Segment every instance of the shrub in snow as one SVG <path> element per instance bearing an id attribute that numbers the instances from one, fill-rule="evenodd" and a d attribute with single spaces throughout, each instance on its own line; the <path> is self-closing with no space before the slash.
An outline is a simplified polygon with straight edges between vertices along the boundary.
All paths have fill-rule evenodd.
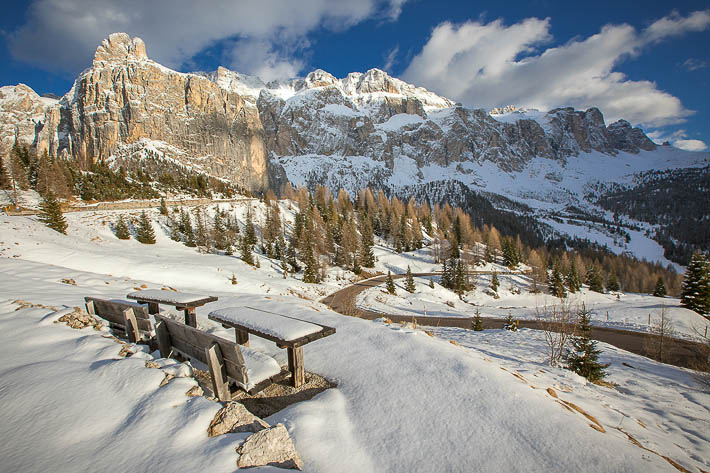
<path id="1" fill-rule="evenodd" d="M 122 240 L 126 240 L 130 239 L 130 231 L 126 222 L 123 216 L 119 216 L 119 220 L 117 222 L 115 226 L 114 232 L 117 238 Z"/>
<path id="2" fill-rule="evenodd" d="M 504 325 L 504 329 L 511 331 L 518 331 L 519 321 L 513 319 L 512 315 L 509 314 Z"/>
<path id="3" fill-rule="evenodd" d="M 477 307 L 473 320 L 472 325 L 472 329 L 475 331 L 483 331 L 482 320 L 480 316 L 480 311 Z"/>

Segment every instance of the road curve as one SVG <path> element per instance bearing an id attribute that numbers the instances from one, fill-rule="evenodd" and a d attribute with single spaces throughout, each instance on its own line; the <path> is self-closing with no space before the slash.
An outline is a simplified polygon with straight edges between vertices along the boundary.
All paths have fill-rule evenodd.
<path id="1" fill-rule="evenodd" d="M 335 311 L 344 315 L 354 316 L 370 320 L 382 317 L 387 317 L 395 323 L 416 321 L 419 325 L 465 328 L 472 329 L 472 318 L 466 317 L 415 317 L 407 315 L 386 314 L 355 307 L 354 302 L 358 294 L 368 289 L 384 283 L 387 278 L 386 274 L 361 281 L 333 293 L 320 301 Z M 591 335 L 594 339 L 640 355 L 650 357 L 649 348 L 658 337 L 654 335 L 640 332 L 593 326 Z M 703 348 L 701 344 L 679 339 L 673 339 L 664 358 L 664 362 L 683 367 L 693 367 L 702 360 Z M 506 319 L 482 317 L 483 329 L 502 329 Z M 536 320 L 519 320 L 519 327 L 541 330 L 541 324 Z M 413 273 L 413 277 L 441 276 L 439 271 L 429 273 Z M 407 277 L 403 274 L 392 275 L 392 279 L 398 279 Z M 490 272 L 482 272 L 472 271 L 471 274 L 486 274 Z M 498 274 L 518 274 L 516 273 L 504 273 L 498 272 Z"/>

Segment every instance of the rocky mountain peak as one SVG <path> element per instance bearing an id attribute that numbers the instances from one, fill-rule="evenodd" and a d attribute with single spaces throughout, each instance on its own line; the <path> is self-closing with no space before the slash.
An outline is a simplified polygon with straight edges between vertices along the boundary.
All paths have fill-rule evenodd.
<path id="1" fill-rule="evenodd" d="M 338 83 L 338 80 L 331 74 L 321 69 L 316 69 L 307 75 L 305 79 L 305 84 L 307 88 L 313 88 L 334 85 Z"/>
<path id="2" fill-rule="evenodd" d="M 147 59 L 145 43 L 139 37 L 131 38 L 127 33 L 113 33 L 99 45 L 95 53 L 94 60 L 94 66 L 101 62 L 124 62 L 128 60 L 143 60 Z"/>

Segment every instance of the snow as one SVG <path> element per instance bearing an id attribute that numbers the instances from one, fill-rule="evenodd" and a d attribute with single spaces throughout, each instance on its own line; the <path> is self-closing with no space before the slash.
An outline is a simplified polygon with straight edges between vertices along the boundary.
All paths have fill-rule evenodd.
<path id="1" fill-rule="evenodd" d="M 401 113 L 392 116 L 385 122 L 376 126 L 376 128 L 386 131 L 395 131 L 399 129 L 409 125 L 418 123 L 422 123 L 424 120 L 421 116 L 414 114 L 410 114 Z"/>
<path id="2" fill-rule="evenodd" d="M 336 328 L 337 333 L 304 346 L 305 368 L 337 383 L 337 387 L 271 415 L 268 423 L 285 423 L 305 463 L 304 471 L 525 471 L 650 472 L 673 471 L 663 454 L 690 471 L 709 470 L 710 395 L 699 391 L 689 370 L 671 367 L 601 344 L 603 362 L 611 362 L 608 380 L 619 385 L 615 388 L 590 385 L 569 371 L 547 366 L 540 334 L 524 330 L 514 334 L 497 331 L 473 332 L 437 328 L 431 336 L 415 328 L 340 316 L 314 301 L 347 283 L 347 278 L 309 286 L 291 276 L 284 281 L 276 263 L 260 256 L 261 269 L 252 269 L 233 257 L 203 254 L 169 240 L 158 216 L 152 212 L 157 240 L 155 246 L 117 240 L 108 228 L 118 213 L 86 211 L 67 214 L 68 236 L 55 233 L 28 217 L 0 217 L 0 364 L 0 430 L 3 467 L 9 471 L 202 471 L 235 471 L 235 448 L 248 434 L 232 434 L 208 439 L 206 429 L 220 405 L 203 397 L 189 398 L 183 394 L 196 383 L 192 378 L 177 378 L 158 388 L 167 371 L 187 376 L 190 367 L 136 348 L 136 354 L 126 360 L 117 356 L 121 346 L 93 329 L 74 330 L 52 321 L 60 315 L 44 308 L 16 309 L 15 299 L 59 307 L 83 306 L 83 296 L 117 298 L 135 290 L 171 287 L 184 292 L 203 292 L 220 297 L 218 301 L 197 309 L 198 328 L 233 341 L 235 332 L 207 319 L 208 312 L 242 305 Z M 286 353 L 271 342 L 251 336 L 250 347 L 286 365 Z M 546 390 L 552 387 L 560 399 L 574 403 L 598 421 L 605 433 L 590 428 L 591 419 L 565 407 Z M 248 205 L 255 209 L 255 220 L 263 218 L 262 204 L 219 204 L 242 219 Z M 407 259 L 378 248 L 382 267 L 402 268 Z M 430 264 L 425 253 L 416 254 L 422 269 Z M 163 369 L 145 368 L 145 361 L 153 358 Z M 283 220 L 292 221 L 292 213 L 283 202 Z M 628 440 L 627 433 L 649 451 Z M 60 282 L 70 277 L 77 285 Z M 501 276 L 504 291 L 510 284 Z M 230 284 L 234 273 L 239 284 Z"/>
<path id="3" fill-rule="evenodd" d="M 162 303 L 175 305 L 180 304 L 184 304 L 188 305 L 192 303 L 210 297 L 203 294 L 195 294 L 165 290 L 149 290 L 134 291 L 128 294 L 128 297 L 143 300 L 151 299 Z"/>
<path id="4" fill-rule="evenodd" d="M 210 312 L 209 317 L 213 317 L 222 321 L 231 322 L 272 336 L 285 341 L 292 341 L 320 331 L 322 327 L 311 323 L 291 318 L 277 313 L 245 306 L 239 307 L 230 307 Z"/>
<path id="5" fill-rule="evenodd" d="M 247 373 L 248 384 L 237 382 L 241 387 L 248 391 L 261 382 L 275 375 L 280 373 L 281 369 L 278 363 L 275 359 L 256 350 L 246 347 L 241 346 L 240 348 L 244 361 Z"/>

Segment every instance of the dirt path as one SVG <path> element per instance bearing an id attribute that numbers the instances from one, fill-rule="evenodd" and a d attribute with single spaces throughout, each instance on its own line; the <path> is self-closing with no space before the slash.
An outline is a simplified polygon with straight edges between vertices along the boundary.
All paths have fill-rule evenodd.
<path id="1" fill-rule="evenodd" d="M 333 310 L 342 314 L 372 320 L 381 317 L 386 317 L 396 323 L 416 321 L 420 325 L 431 326 L 454 327 L 470 329 L 472 325 L 472 317 L 417 317 L 392 314 L 385 314 L 355 307 L 354 302 L 358 294 L 370 288 L 383 284 L 388 276 L 383 275 L 355 283 L 324 298 L 320 301 L 327 305 Z M 658 337 L 651 334 L 594 326 L 592 330 L 592 338 L 640 355 L 650 357 L 649 347 L 658 341 Z M 702 359 L 702 345 L 689 341 L 677 339 L 673 339 L 667 348 L 664 362 L 683 367 L 691 367 Z M 498 318 L 482 317 L 484 329 L 496 329 L 503 328 L 506 319 Z M 541 330 L 541 324 L 535 320 L 520 320 L 519 327 Z M 413 273 L 413 277 L 441 276 L 439 272 L 431 273 Z M 392 279 L 400 279 L 406 275 L 392 275 Z M 491 272 L 471 272 L 477 274 L 487 274 Z"/>

